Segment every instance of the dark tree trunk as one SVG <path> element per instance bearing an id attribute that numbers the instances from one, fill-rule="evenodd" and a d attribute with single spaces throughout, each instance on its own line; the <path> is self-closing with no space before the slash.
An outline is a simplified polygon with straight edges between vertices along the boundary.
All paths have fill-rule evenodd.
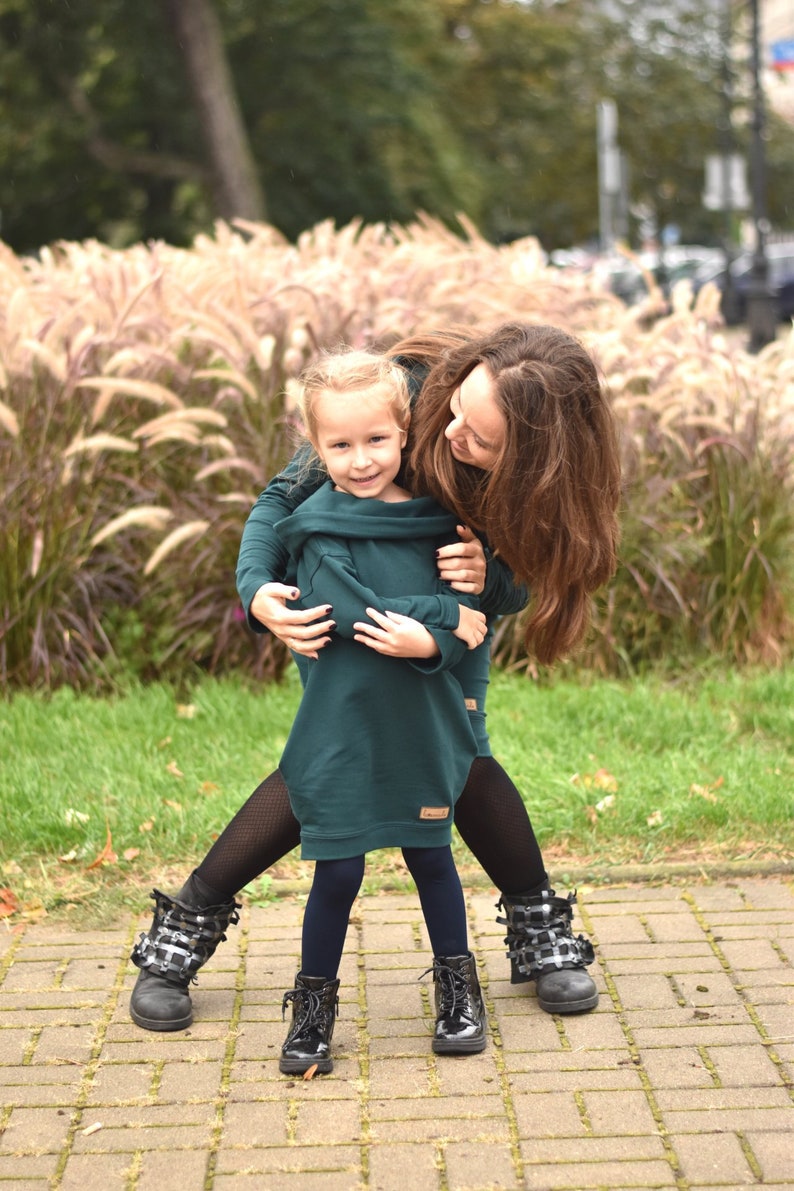
<path id="1" fill-rule="evenodd" d="M 211 0 L 165 0 L 165 10 L 184 61 L 193 97 L 200 119 L 210 165 L 216 209 L 219 216 L 225 219 L 240 217 L 253 220 L 263 220 L 267 217 L 265 200 L 236 98 L 234 85 L 225 52 L 220 25 Z"/>

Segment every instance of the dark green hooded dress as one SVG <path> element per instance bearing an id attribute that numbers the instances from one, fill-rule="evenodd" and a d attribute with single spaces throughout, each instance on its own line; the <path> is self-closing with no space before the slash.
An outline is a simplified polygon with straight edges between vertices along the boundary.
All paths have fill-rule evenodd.
<path id="1" fill-rule="evenodd" d="M 437 578 L 435 550 L 456 539 L 455 518 L 427 497 L 391 504 L 334 491 L 329 481 L 274 527 L 294 559 L 301 608 L 330 603 L 337 626 L 331 641 L 308 666 L 303 697 L 279 765 L 289 790 L 292 808 L 301 825 L 302 857 L 309 859 L 340 859 L 387 846 L 441 846 L 450 843 L 454 804 L 464 785 L 477 748 L 460 684 L 449 671 L 466 653 L 466 646 L 450 632 L 458 624 L 460 601 L 477 607 L 476 597 L 457 596 Z M 429 660 L 388 658 L 353 640 L 353 622 L 366 619 L 367 606 L 413 616 L 428 627 L 440 648 L 440 655 Z"/>

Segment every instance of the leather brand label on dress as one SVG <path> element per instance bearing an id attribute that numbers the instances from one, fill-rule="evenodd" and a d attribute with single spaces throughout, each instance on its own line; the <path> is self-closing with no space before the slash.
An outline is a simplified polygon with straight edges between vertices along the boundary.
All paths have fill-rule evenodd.
<path id="1" fill-rule="evenodd" d="M 478 711 L 477 703 L 477 699 L 467 698 L 465 700 L 465 706 L 467 711 Z"/>
<path id="2" fill-rule="evenodd" d="M 429 807 L 425 806 L 420 809 L 419 818 L 425 820 L 439 820 L 448 819 L 450 812 L 450 808 L 445 806 L 437 807 Z"/>

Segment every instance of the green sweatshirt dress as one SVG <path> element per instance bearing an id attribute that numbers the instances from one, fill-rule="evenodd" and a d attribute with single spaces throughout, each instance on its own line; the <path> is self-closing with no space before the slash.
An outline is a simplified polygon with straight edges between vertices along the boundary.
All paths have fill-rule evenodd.
<path id="1" fill-rule="evenodd" d="M 466 645 L 451 634 L 459 619 L 458 601 L 477 607 L 477 597 L 456 596 L 437 578 L 435 549 L 456 539 L 455 518 L 427 496 L 394 504 L 337 493 L 329 481 L 274 527 L 293 558 L 301 608 L 330 603 L 337 627 L 330 642 L 306 668 L 304 693 L 279 765 L 287 785 L 293 811 L 301 826 L 302 856 L 307 859 L 338 859 L 385 847 L 441 846 L 450 843 L 454 804 L 464 785 L 478 748 L 460 684 L 449 671 L 466 653 Z M 413 616 L 429 627 L 441 654 L 428 660 L 388 658 L 353 640 L 353 622 L 366 619 L 367 606 Z"/>
<path id="2" fill-rule="evenodd" d="M 327 475 L 320 467 L 311 465 L 311 450 L 302 446 L 291 461 L 270 481 L 253 506 L 244 527 L 236 569 L 237 587 L 250 630 L 258 634 L 268 631 L 250 612 L 251 603 L 260 585 L 271 582 L 295 583 L 294 563 L 274 527 L 275 523 L 289 515 L 326 481 Z M 478 738 L 479 756 L 491 756 L 486 724 L 486 699 L 489 676 L 491 639 L 493 624 L 498 617 L 521 611 L 528 601 L 528 592 L 523 586 L 515 584 L 512 574 L 503 561 L 488 554 L 485 586 L 479 598 L 479 606 L 489 619 L 489 635 L 477 650 L 466 650 L 454 671 L 467 699 L 472 727 Z M 412 405 L 416 402 L 428 371 L 427 365 L 402 356 L 398 361 L 405 370 L 412 395 Z M 294 655 L 303 682 L 305 678 L 302 656 Z"/>

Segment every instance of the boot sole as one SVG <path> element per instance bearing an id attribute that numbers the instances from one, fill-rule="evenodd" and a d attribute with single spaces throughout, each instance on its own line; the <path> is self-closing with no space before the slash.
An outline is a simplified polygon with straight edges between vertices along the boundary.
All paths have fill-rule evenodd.
<path id="1" fill-rule="evenodd" d="M 189 1027 L 193 1021 L 192 1013 L 185 1017 L 177 1019 L 166 1020 L 143 1017 L 130 1006 L 130 1015 L 133 1022 L 141 1028 L 154 1032 L 170 1032 L 183 1030 Z"/>
<path id="2" fill-rule="evenodd" d="M 467 1043 L 445 1043 L 434 1040 L 432 1044 L 432 1051 L 437 1054 L 444 1055 L 462 1055 L 480 1053 L 486 1048 L 487 1040 L 484 1038 L 479 1040 L 473 1040 Z"/>
<path id="3" fill-rule="evenodd" d="M 597 991 L 589 997 L 575 1001 L 561 1002 L 553 1002 L 545 1001 L 538 997 L 538 1003 L 545 1012 L 554 1015 L 561 1015 L 583 1013 L 593 1009 L 599 1004 L 599 995 Z"/>
<path id="4" fill-rule="evenodd" d="M 329 1059 L 310 1063 L 303 1062 L 296 1060 L 289 1060 L 281 1059 L 279 1062 L 279 1071 L 284 1074 L 301 1075 L 316 1066 L 316 1074 L 327 1074 L 333 1072 L 333 1060 Z"/>

